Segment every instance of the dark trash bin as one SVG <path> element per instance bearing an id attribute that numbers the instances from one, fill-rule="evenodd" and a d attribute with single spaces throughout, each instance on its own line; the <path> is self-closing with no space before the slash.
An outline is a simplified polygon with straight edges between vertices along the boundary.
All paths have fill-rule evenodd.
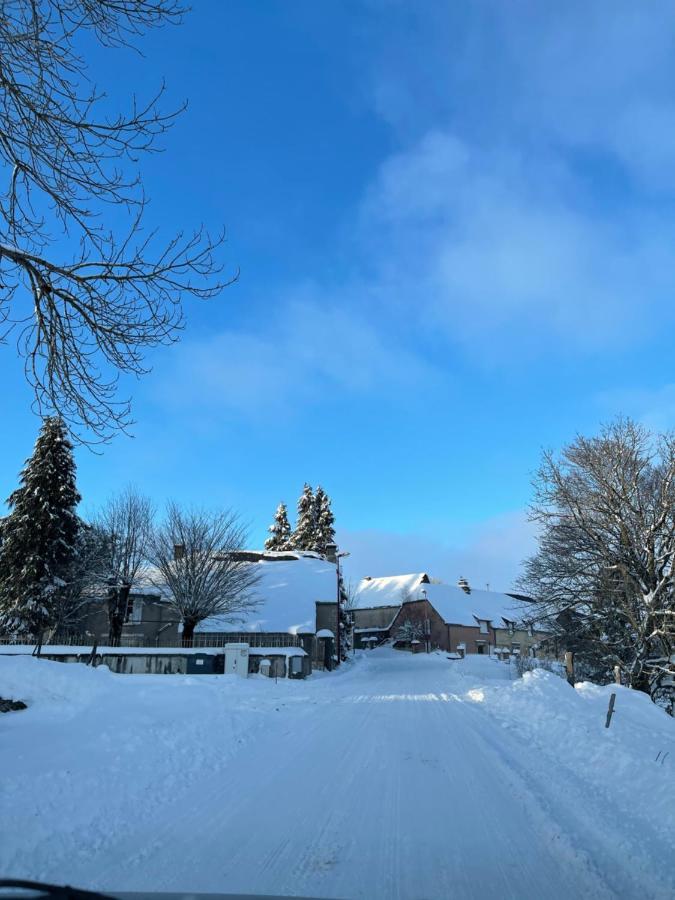
<path id="1" fill-rule="evenodd" d="M 186 669 L 187 674 L 222 674 L 224 671 L 224 655 L 202 653 L 188 654 Z"/>

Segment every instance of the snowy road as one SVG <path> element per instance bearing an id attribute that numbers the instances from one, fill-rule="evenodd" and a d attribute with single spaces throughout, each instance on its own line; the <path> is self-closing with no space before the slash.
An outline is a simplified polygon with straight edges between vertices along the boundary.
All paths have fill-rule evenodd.
<path id="1" fill-rule="evenodd" d="M 145 796 L 141 741 L 138 776 L 131 768 L 127 775 L 134 789 L 109 809 L 103 803 L 97 820 L 65 824 L 50 844 L 47 830 L 31 847 L 32 865 L 24 852 L 1 860 L 12 874 L 58 878 L 85 886 L 123 890 L 226 891 L 315 895 L 320 897 L 469 898 L 671 897 L 675 879 L 664 859 L 672 858 L 672 838 L 641 820 L 639 829 L 626 822 L 621 803 L 577 771 L 533 747 L 526 730 L 503 726 L 481 699 L 492 678 L 509 676 L 507 666 L 485 661 L 482 678 L 460 673 L 442 656 L 420 658 L 385 650 L 373 653 L 350 671 L 296 685 L 282 684 L 272 696 L 246 686 L 235 724 L 227 703 L 215 705 L 217 684 L 210 695 L 212 727 L 195 735 L 193 765 L 184 785 L 176 773 L 191 755 L 177 742 L 175 765 L 166 768 L 170 789 L 157 795 L 167 754 L 157 754 L 155 781 Z M 240 735 L 220 751 L 217 741 L 219 716 L 229 721 L 230 733 Z M 102 798 L 109 796 L 108 772 L 100 772 Z M 121 790 L 116 769 L 109 779 Z M 160 749 L 167 735 L 157 730 Z"/>

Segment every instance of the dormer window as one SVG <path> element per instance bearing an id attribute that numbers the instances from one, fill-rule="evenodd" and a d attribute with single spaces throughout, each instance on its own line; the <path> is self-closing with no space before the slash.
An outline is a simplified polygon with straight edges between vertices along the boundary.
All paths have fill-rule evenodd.
<path id="1" fill-rule="evenodd" d="M 481 619 L 479 622 L 479 629 L 481 634 L 489 634 L 489 621 Z"/>

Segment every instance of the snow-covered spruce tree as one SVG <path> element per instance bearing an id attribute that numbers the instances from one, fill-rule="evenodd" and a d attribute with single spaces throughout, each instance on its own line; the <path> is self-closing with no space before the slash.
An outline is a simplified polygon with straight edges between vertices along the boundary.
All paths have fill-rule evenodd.
<path id="1" fill-rule="evenodd" d="M 340 633 L 340 660 L 344 661 L 348 659 L 348 654 L 351 647 L 352 625 L 352 615 L 353 599 L 345 585 L 341 572 L 340 571 L 339 587 L 338 626 Z"/>
<path id="2" fill-rule="evenodd" d="M 331 501 L 329 497 L 322 487 L 318 486 L 314 496 L 315 538 L 315 549 L 322 554 L 326 554 L 328 545 L 335 542 L 334 515 L 331 508 Z"/>
<path id="3" fill-rule="evenodd" d="M 265 542 L 265 550 L 274 551 L 282 551 L 290 548 L 292 541 L 292 534 L 288 516 L 287 507 L 285 503 L 280 503 L 276 511 L 273 523 L 269 526 L 268 531 L 270 535 Z"/>
<path id="4" fill-rule="evenodd" d="M 80 524 L 75 508 L 81 499 L 76 487 L 76 470 L 72 447 L 63 421 L 55 416 L 44 419 L 32 456 L 28 459 L 20 477 L 20 486 L 7 500 L 10 512 L 3 524 L 3 539 L 0 557 L 0 626 L 7 632 L 25 634 L 40 640 L 46 631 L 56 624 L 59 595 L 67 586 L 77 553 Z"/>
<path id="5" fill-rule="evenodd" d="M 296 527 L 292 537 L 292 543 L 293 549 L 302 550 L 314 550 L 316 542 L 316 525 L 314 495 L 310 485 L 306 483 L 297 505 L 297 518 Z"/>

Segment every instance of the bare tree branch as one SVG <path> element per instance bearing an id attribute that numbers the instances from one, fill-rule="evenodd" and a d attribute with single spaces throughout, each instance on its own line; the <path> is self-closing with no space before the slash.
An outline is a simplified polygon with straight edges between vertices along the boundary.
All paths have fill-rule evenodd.
<path id="1" fill-rule="evenodd" d="M 135 583 L 143 576 L 147 569 L 147 560 L 154 516 L 154 509 L 150 500 L 131 487 L 127 487 L 123 492 L 110 498 L 97 517 L 96 526 L 103 539 L 103 552 L 101 556 L 101 581 L 106 584 L 109 625 L 109 640 L 112 646 L 118 645 L 127 613 L 129 596 Z"/>
<path id="2" fill-rule="evenodd" d="M 254 565 L 241 559 L 236 552 L 245 546 L 246 531 L 237 514 L 231 511 L 211 513 L 201 510 L 184 510 L 174 503 L 169 503 L 164 523 L 155 530 L 151 540 L 150 559 L 156 570 L 155 580 L 170 596 L 172 602 L 182 621 L 184 643 L 191 644 L 195 626 L 209 616 L 224 615 L 234 620 L 246 612 L 254 610 L 261 602 L 254 589 L 260 578 Z"/>
<path id="3" fill-rule="evenodd" d="M 143 103 L 133 97 L 127 114 L 110 114 L 104 93 L 89 85 L 87 64 L 76 48 L 81 32 L 90 32 L 106 48 L 128 47 L 149 28 L 179 22 L 185 9 L 175 0 L 3 0 L 0 7 L 0 180 L 4 174 L 6 186 L 0 193 L 0 316 L 5 338 L 13 329 L 39 413 L 57 411 L 83 441 L 103 440 L 131 423 L 129 402 L 115 399 L 119 374 L 145 374 L 144 355 L 149 348 L 176 341 L 182 324 L 181 303 L 185 297 L 211 298 L 234 279 L 221 280 L 215 255 L 225 236 L 212 238 L 201 229 L 179 234 L 163 245 L 154 232 L 144 233 L 142 223 L 146 200 L 135 165 L 141 155 L 158 150 L 156 143 L 182 110 L 161 111 L 164 87 Z M 130 214 L 129 225 L 121 230 L 108 223 L 120 220 L 119 209 Z"/>
<path id="4" fill-rule="evenodd" d="M 597 439 L 580 436 L 557 457 L 546 452 L 535 480 L 535 497 L 530 517 L 540 525 L 539 550 L 527 563 L 520 587 L 538 599 L 533 613 L 563 639 L 566 647 L 606 672 L 619 665 L 632 686 L 651 691 L 672 668 L 671 659 L 675 646 L 675 435 L 654 436 L 630 420 L 619 420 L 604 429 Z"/>

